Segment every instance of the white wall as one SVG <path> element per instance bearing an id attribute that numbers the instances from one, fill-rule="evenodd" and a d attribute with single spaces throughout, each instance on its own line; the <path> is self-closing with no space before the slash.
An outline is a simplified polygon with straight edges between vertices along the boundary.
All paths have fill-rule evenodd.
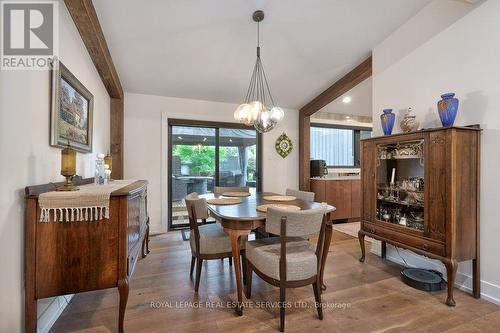
<path id="1" fill-rule="evenodd" d="M 152 232 L 158 232 L 165 231 L 167 211 L 167 200 L 166 193 L 162 193 L 162 180 L 166 181 L 168 177 L 162 177 L 162 171 L 166 176 L 167 154 L 167 118 L 188 119 L 211 121 L 234 122 L 233 113 L 237 105 L 224 103 L 148 95 L 125 93 L 125 119 L 124 166 L 125 178 L 146 179 L 150 182 L 148 189 L 149 211 Z M 263 135 L 263 190 L 283 193 L 286 187 L 298 188 L 298 112 L 294 110 L 285 110 L 285 117 L 282 123 L 272 131 Z M 277 154 L 274 148 L 275 140 L 284 130 L 292 140 L 294 147 L 292 152 L 287 158 L 283 159 Z M 162 206 L 165 210 L 162 224 Z M 166 183 L 163 187 L 166 190 Z"/>
<path id="2" fill-rule="evenodd" d="M 383 71 L 407 55 L 426 42 L 438 33 L 445 29 L 472 10 L 475 6 L 464 1 L 450 0 L 434 0 L 427 5 L 398 29 L 393 32 L 380 44 L 374 49 L 374 53 L 377 53 L 377 61 L 373 61 L 373 74 L 375 75 Z"/>
<path id="3" fill-rule="evenodd" d="M 25 186 L 64 180 L 60 174 L 60 149 L 49 147 L 49 120 L 50 90 L 49 79 L 50 75 L 48 71 L 0 71 L 0 154 L 1 158 L 0 169 L 1 188 L 0 197 L 0 265 L 1 269 L 0 280 L 0 332 L 23 332 L 24 296 L 24 278 L 23 274 L 24 256 L 24 204 L 23 195 Z M 60 59 L 94 95 L 94 152 L 106 152 L 109 146 L 109 97 L 72 21 L 62 1 L 59 7 L 60 18 L 59 27 Z M 93 175 L 93 164 L 94 154 L 77 154 L 77 169 L 79 174 L 88 177 Z M 41 306 L 39 315 L 43 317 L 45 306 Z M 39 322 L 43 327 L 47 322 Z M 50 302 L 40 302 L 46 305 Z"/>
<path id="4" fill-rule="evenodd" d="M 498 147 L 500 140 L 500 42 L 500 0 L 490 0 L 482 3 L 469 13 L 406 55 L 389 65 L 386 58 L 389 53 L 388 44 L 383 43 L 373 50 L 374 68 L 383 68 L 378 65 L 383 63 L 385 68 L 374 75 L 373 88 L 374 110 L 373 108 L 374 129 L 380 136 L 381 132 L 379 117 L 382 109 L 388 107 L 398 110 L 411 106 L 415 111 L 423 127 L 441 127 L 437 111 L 436 104 L 442 92 L 455 92 L 461 103 L 455 125 L 480 124 L 484 130 L 482 134 L 481 183 L 481 268 L 483 297 L 500 304 L 500 266 L 498 260 L 500 227 L 497 206 L 500 201 L 500 180 L 498 173 L 500 158 Z M 442 264 L 402 251 L 409 264 L 438 268 L 444 271 Z M 466 289 L 470 288 L 470 262 L 459 265 L 459 283 Z M 389 255 L 399 261 L 398 255 L 393 251 L 389 251 Z M 442 17 L 438 11 L 435 15 L 436 21 Z M 400 33 L 399 38 L 406 39 L 405 35 Z M 390 43 L 393 49 L 397 43 Z M 395 125 L 396 133 L 400 126 Z"/>

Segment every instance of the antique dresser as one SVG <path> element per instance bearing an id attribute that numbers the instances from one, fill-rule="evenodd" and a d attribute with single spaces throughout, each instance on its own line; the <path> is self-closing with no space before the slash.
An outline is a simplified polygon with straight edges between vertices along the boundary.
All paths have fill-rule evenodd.
<path id="1" fill-rule="evenodd" d="M 56 184 L 52 184 L 26 187 L 25 252 L 25 333 L 37 332 L 37 299 L 95 290 L 118 287 L 120 296 L 118 332 L 123 332 L 124 315 L 129 291 L 129 282 L 139 255 L 145 257 L 149 251 L 148 247 L 149 221 L 147 213 L 147 181 L 134 181 L 124 187 L 113 191 L 109 198 L 109 219 L 102 218 L 93 221 L 75 222 L 60 221 L 45 223 L 40 221 L 41 211 L 39 203 L 39 194 L 55 190 Z M 80 179 L 76 180 L 77 186 L 92 183 L 93 179 Z"/>
<path id="2" fill-rule="evenodd" d="M 364 237 L 368 236 L 382 241 L 382 258 L 386 253 L 386 244 L 388 243 L 443 262 L 446 268 L 448 292 L 446 304 L 454 307 L 453 289 L 458 262 L 472 260 L 473 274 L 473 294 L 476 298 L 480 297 L 479 237 L 479 196 L 480 130 L 478 126 L 469 127 L 452 127 L 423 130 L 406 134 L 399 134 L 362 140 L 362 219 L 359 237 L 362 253 L 361 262 L 365 259 Z"/>

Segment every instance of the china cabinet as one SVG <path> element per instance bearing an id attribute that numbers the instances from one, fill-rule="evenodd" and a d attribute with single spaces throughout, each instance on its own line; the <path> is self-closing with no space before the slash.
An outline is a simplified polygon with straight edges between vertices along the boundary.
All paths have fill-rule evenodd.
<path id="1" fill-rule="evenodd" d="M 477 125 L 469 127 L 452 127 L 423 130 L 416 132 L 367 139 L 362 141 L 362 219 L 359 237 L 362 254 L 360 261 L 364 262 L 365 254 L 364 236 L 368 236 L 382 241 L 382 257 L 385 257 L 387 243 L 442 261 L 446 268 L 448 286 L 447 305 L 454 306 L 453 289 L 458 262 L 472 260 L 473 272 L 473 294 L 477 299 L 480 295 L 479 260 L 479 185 L 480 129 Z"/>

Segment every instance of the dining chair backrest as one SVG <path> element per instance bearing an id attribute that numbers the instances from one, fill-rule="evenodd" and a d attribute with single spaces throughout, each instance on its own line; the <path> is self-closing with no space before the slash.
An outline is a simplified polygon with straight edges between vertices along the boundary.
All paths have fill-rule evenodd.
<path id="1" fill-rule="evenodd" d="M 321 206 L 321 208 L 307 210 L 293 211 L 275 208 L 269 208 L 267 212 L 265 228 L 266 232 L 277 235 L 281 235 L 281 221 L 284 216 L 286 219 L 286 237 L 303 237 L 320 232 L 324 216 L 326 212 L 326 206 Z"/>
<path id="2" fill-rule="evenodd" d="M 249 192 L 249 187 L 223 187 L 215 186 L 214 189 L 214 194 L 221 194 L 227 192 Z"/>
<path id="3" fill-rule="evenodd" d="M 315 198 L 315 193 L 313 192 L 302 191 L 290 189 L 286 189 L 286 195 L 289 196 L 294 196 L 298 199 L 308 202 L 313 202 Z"/>
<path id="4" fill-rule="evenodd" d="M 194 207 L 194 212 L 197 220 L 200 219 L 205 219 L 209 217 L 207 203 L 205 198 L 199 198 L 198 193 L 194 192 L 186 196 L 185 199 L 187 209 L 189 218 L 193 220 L 193 209 Z"/>

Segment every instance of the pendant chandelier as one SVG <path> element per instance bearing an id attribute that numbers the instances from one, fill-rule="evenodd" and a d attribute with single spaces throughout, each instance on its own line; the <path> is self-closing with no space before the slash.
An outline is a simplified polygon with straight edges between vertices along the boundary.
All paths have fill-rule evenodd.
<path id="1" fill-rule="evenodd" d="M 258 10 L 253 13 L 252 18 L 257 24 L 257 57 L 256 61 L 247 91 L 244 103 L 238 106 L 234 113 L 234 119 L 249 126 L 254 126 L 257 131 L 264 133 L 273 129 L 279 121 L 283 119 L 284 115 L 283 109 L 275 105 L 274 99 L 271 94 L 260 56 L 260 30 L 259 24 L 264 18 L 264 11 Z"/>

